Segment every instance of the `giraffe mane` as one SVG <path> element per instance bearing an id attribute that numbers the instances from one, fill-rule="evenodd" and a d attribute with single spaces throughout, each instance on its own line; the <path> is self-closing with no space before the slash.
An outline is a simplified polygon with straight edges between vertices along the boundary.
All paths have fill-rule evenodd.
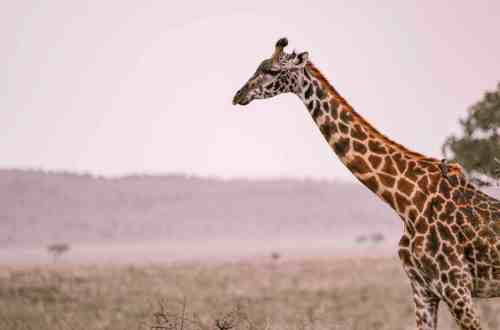
<path id="1" fill-rule="evenodd" d="M 349 109 L 355 119 L 362 125 L 371 131 L 372 134 L 377 137 L 384 141 L 388 144 L 393 146 L 400 151 L 408 155 L 416 158 L 421 161 L 437 162 L 438 160 L 434 158 L 426 156 L 420 153 L 410 150 L 404 146 L 394 141 L 381 133 L 374 127 L 352 108 L 350 104 L 341 96 L 328 80 L 321 72 L 313 63 L 309 61 L 306 65 L 306 67 L 322 84 L 334 97 L 337 101 L 345 107 Z"/>

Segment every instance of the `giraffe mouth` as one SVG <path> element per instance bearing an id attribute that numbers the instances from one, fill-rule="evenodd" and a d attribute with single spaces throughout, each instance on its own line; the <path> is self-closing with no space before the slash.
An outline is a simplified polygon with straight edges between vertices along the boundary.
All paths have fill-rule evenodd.
<path id="1" fill-rule="evenodd" d="M 240 100 L 237 104 L 241 105 L 245 106 L 243 105 L 248 105 L 251 101 L 248 99 L 242 99 L 244 100 Z"/>
<path id="2" fill-rule="evenodd" d="M 236 95 L 232 101 L 233 105 L 248 105 L 251 101 L 251 100 L 245 97 L 242 97 L 238 95 Z"/>

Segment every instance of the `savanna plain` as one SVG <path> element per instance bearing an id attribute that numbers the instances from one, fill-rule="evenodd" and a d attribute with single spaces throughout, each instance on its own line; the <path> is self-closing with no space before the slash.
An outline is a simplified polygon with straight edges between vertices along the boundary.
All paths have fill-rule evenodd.
<path id="1" fill-rule="evenodd" d="M 390 209 L 381 203 L 362 186 L 347 183 L 305 180 L 274 180 L 262 181 L 206 179 L 180 176 L 133 176 L 115 179 L 104 179 L 83 175 L 2 170 L 0 177 L 0 330 L 107 330 L 124 329 L 153 330 L 254 330 L 290 329 L 305 330 L 342 329 L 350 330 L 415 329 L 414 310 L 409 283 L 396 256 L 402 226 Z M 500 299 L 477 300 L 485 329 L 500 329 Z M 457 329 L 443 303 L 440 307 L 439 330 Z M 48 253 L 54 242 L 68 250 L 59 256 Z"/>
<path id="2" fill-rule="evenodd" d="M 0 270 L 0 329 L 28 329 L 47 330 L 58 329 L 152 329 L 156 330 L 201 329 L 360 329 L 414 329 L 414 314 L 408 282 L 396 258 L 342 258 L 324 257 L 290 258 L 275 256 L 233 261 L 207 262 L 182 262 L 142 265 L 83 265 L 3 266 Z M 496 300 L 477 301 L 486 329 L 500 329 L 500 301 Z M 441 329 L 456 329 L 445 306 L 441 306 L 439 321 Z"/>

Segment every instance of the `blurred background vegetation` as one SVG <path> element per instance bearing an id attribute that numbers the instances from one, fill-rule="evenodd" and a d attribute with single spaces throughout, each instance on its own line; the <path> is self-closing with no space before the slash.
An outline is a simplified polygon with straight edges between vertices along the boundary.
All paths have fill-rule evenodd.
<path id="1" fill-rule="evenodd" d="M 500 82 L 495 90 L 485 92 L 481 99 L 467 110 L 467 115 L 464 119 L 460 119 L 460 123 L 462 131 L 460 135 L 452 135 L 448 137 L 442 147 L 443 155 L 448 159 L 456 161 L 461 164 L 468 173 L 473 181 L 480 186 L 498 184 L 500 173 Z"/>

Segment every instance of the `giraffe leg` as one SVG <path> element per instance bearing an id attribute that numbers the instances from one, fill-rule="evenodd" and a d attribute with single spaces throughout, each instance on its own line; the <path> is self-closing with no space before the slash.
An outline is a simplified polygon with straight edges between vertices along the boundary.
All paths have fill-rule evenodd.
<path id="1" fill-rule="evenodd" d="M 411 238 L 409 234 L 404 234 L 399 243 L 399 256 L 402 262 L 403 268 L 409 278 L 413 294 L 416 318 L 417 330 L 437 330 L 437 317 L 440 298 L 430 290 L 414 264 L 413 258 L 410 253 L 409 249 Z"/>
<path id="2" fill-rule="evenodd" d="M 437 320 L 438 308 L 440 300 L 439 297 L 434 294 L 417 282 L 412 280 L 411 285 L 413 291 L 413 295 L 415 308 L 417 330 L 437 330 Z"/>
<path id="3" fill-rule="evenodd" d="M 478 315 L 474 308 L 471 294 L 469 289 L 465 287 L 461 287 L 459 288 L 445 290 L 446 295 L 443 298 L 448 306 L 450 311 L 461 330 L 482 330 L 480 323 Z"/>

